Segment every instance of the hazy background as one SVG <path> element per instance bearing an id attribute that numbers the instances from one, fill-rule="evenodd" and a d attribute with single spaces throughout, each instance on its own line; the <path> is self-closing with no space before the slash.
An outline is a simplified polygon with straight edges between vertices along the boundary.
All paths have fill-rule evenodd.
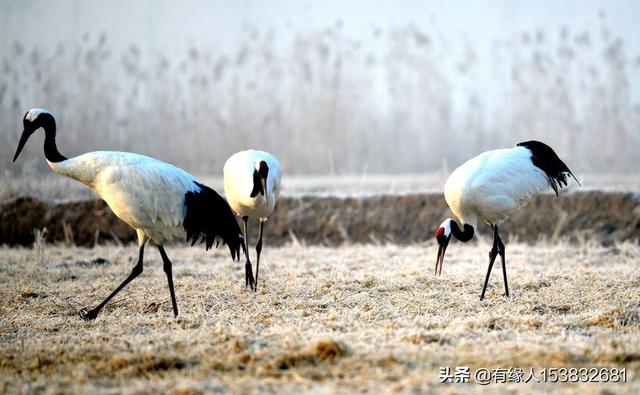
<path id="1" fill-rule="evenodd" d="M 575 172 L 636 172 L 640 163 L 640 2 L 632 0 L 518 1 L 179 1 L 0 1 L 0 170 L 7 176 L 19 176 L 25 167 L 39 172 L 46 168 L 42 155 L 42 136 L 34 137 L 17 166 L 10 163 L 22 128 L 21 119 L 29 107 L 47 107 L 57 115 L 59 149 L 68 156 L 98 149 L 135 151 L 167 160 L 199 175 L 220 175 L 224 161 L 232 152 L 249 147 L 268 150 L 279 156 L 288 174 L 329 175 L 423 173 L 450 169 L 481 150 L 511 146 L 522 140 L 537 139 L 550 143 Z"/>

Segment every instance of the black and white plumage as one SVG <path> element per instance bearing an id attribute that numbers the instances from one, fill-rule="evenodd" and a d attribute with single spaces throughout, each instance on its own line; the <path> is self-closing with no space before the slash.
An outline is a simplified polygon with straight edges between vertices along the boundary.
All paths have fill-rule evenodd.
<path id="1" fill-rule="evenodd" d="M 145 245 L 150 241 L 157 245 L 162 258 L 169 285 L 174 315 L 178 315 L 172 276 L 171 262 L 164 251 L 163 244 L 178 238 L 184 238 L 194 244 L 199 240 L 204 242 L 207 250 L 215 244 L 221 242 L 227 245 L 234 260 L 240 258 L 241 232 L 234 215 L 225 200 L 212 189 L 198 182 L 196 178 L 178 167 L 149 157 L 132 153 L 104 151 L 91 152 L 68 159 L 59 153 L 55 142 L 56 132 L 55 119 L 49 111 L 42 109 L 32 109 L 26 113 L 23 119 L 24 128 L 14 158 L 14 163 L 30 136 L 39 128 L 43 128 L 45 133 L 44 153 L 49 166 L 53 171 L 81 182 L 94 190 L 108 205 L 116 216 L 133 228 L 137 233 L 139 249 L 139 259 L 131 274 L 98 306 L 81 314 L 87 319 L 94 319 L 106 303 L 143 270 L 143 253 Z"/>
<path id="2" fill-rule="evenodd" d="M 489 255 L 490 261 L 481 296 L 481 301 L 484 297 L 492 267 L 497 255 L 501 257 L 506 296 L 509 296 L 505 260 L 505 249 L 497 228 L 515 211 L 525 205 L 535 195 L 550 187 L 558 194 L 558 189 L 567 185 L 567 177 L 571 176 L 578 181 L 566 165 L 548 145 L 537 141 L 526 141 L 513 148 L 487 151 L 469 160 L 453 171 L 445 185 L 445 198 L 452 212 L 462 222 L 462 229 L 452 218 L 447 218 L 439 227 L 436 233 L 436 238 L 439 245 L 435 272 L 440 275 L 446 249 L 452 236 L 465 243 L 472 239 L 479 220 L 484 221 L 492 227 L 494 234 L 493 245 Z"/>
<path id="3" fill-rule="evenodd" d="M 244 249 L 246 258 L 245 271 L 245 285 L 256 291 L 258 282 L 260 256 L 262 248 L 262 239 L 264 224 L 273 211 L 280 192 L 281 176 L 281 168 L 278 159 L 268 152 L 252 150 L 246 150 L 234 154 L 227 160 L 224 166 L 224 185 L 225 195 L 231 207 L 244 222 Z M 256 273 L 254 282 L 247 243 L 248 239 L 248 221 L 249 217 L 258 219 L 260 223 L 258 239 L 256 246 Z"/>

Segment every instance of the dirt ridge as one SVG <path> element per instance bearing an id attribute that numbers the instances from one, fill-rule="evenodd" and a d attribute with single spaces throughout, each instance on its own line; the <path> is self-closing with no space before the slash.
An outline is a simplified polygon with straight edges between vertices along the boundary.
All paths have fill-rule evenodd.
<path id="1" fill-rule="evenodd" d="M 440 192 L 427 194 L 385 195 L 346 198 L 309 196 L 281 198 L 275 211 L 266 226 L 265 240 L 273 246 L 290 242 L 307 244 L 338 245 L 345 243 L 387 243 L 407 244 L 421 242 L 432 238 L 438 224 L 451 214 Z M 564 194 L 559 197 L 549 194 L 539 195 L 501 227 L 505 236 L 528 242 L 544 239 L 553 240 L 560 238 L 572 240 L 592 239 L 603 244 L 609 244 L 615 241 L 640 241 L 640 194 L 629 192 L 607 192 L 589 191 Z M 17 245 L 28 245 L 34 242 L 35 230 L 47 228 L 47 241 L 89 246 L 112 241 L 125 243 L 135 240 L 135 233 L 114 215 L 102 199 L 67 202 L 49 202 L 33 197 L 19 197 L 0 203 L 0 244 Z M 483 223 L 478 231 L 488 235 L 488 230 Z"/>

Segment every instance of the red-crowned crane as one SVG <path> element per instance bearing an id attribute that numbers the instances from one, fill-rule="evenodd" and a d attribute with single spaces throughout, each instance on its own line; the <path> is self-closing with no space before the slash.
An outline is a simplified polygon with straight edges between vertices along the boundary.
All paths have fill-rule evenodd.
<path id="1" fill-rule="evenodd" d="M 35 108 L 28 111 L 23 118 L 24 128 L 13 161 L 15 162 L 30 136 L 38 129 L 43 128 L 45 133 L 44 154 L 49 166 L 53 171 L 81 182 L 94 190 L 108 205 L 116 216 L 133 228 L 137 234 L 139 249 L 138 261 L 129 276 L 95 308 L 81 311 L 81 317 L 90 320 L 95 319 L 106 303 L 143 271 L 143 252 L 146 244 L 151 241 L 156 245 L 163 260 L 163 268 L 167 277 L 174 315 L 178 315 L 172 275 L 172 265 L 163 247 L 164 243 L 177 238 L 184 238 L 193 245 L 199 240 L 206 242 L 207 251 L 214 243 L 227 244 L 233 259 L 239 258 L 242 235 L 234 215 L 225 200 L 212 189 L 200 183 L 195 177 L 175 166 L 146 156 L 126 152 L 96 151 L 70 158 L 61 155 L 56 146 L 56 125 L 54 117 L 48 110 Z"/>
<path id="2" fill-rule="evenodd" d="M 264 223 L 273 211 L 280 192 L 281 174 L 280 164 L 276 157 L 267 152 L 252 150 L 245 150 L 234 154 L 227 160 L 224 166 L 224 185 L 225 195 L 231 208 L 241 217 L 244 223 L 244 247 L 246 259 L 245 270 L 245 284 L 252 290 L 257 291 L 260 256 L 262 249 L 262 239 Z M 248 248 L 248 217 L 259 219 L 260 225 L 258 239 L 256 246 L 256 273 L 254 282 Z"/>
<path id="3" fill-rule="evenodd" d="M 505 291 L 505 295 L 509 297 L 505 259 L 505 247 L 500 237 L 498 228 L 513 212 L 527 204 L 532 197 L 550 186 L 558 196 L 558 189 L 567 185 L 567 177 L 571 176 L 580 184 L 571 171 L 550 147 L 538 141 L 528 141 L 517 144 L 514 148 L 487 151 L 469 160 L 453 171 L 447 180 L 445 186 L 445 199 L 454 215 L 462 222 L 462 229 L 452 218 L 447 218 L 439 227 L 436 233 L 436 238 L 439 245 L 435 273 L 440 276 L 446 249 L 452 236 L 464 243 L 472 239 L 479 219 L 492 226 L 494 239 L 489 255 L 489 265 L 480 299 L 484 298 L 492 267 L 497 255 L 501 257 Z"/>

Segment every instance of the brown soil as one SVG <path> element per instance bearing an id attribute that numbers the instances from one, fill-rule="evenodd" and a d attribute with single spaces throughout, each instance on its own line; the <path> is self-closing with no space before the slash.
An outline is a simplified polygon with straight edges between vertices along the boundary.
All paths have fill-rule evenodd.
<path id="1" fill-rule="evenodd" d="M 280 245 L 289 241 L 332 246 L 344 243 L 378 243 L 385 242 L 405 244 L 421 242 L 432 238 L 438 224 L 445 218 L 451 215 L 441 194 L 386 195 L 353 198 L 321 197 L 314 196 L 281 198 L 275 211 L 266 226 L 265 241 L 271 245 Z M 528 242 L 544 239 L 553 241 L 560 238 L 573 241 L 592 240 L 605 244 L 615 241 L 640 240 L 640 194 L 634 193 L 589 191 L 566 194 L 559 197 L 549 194 L 539 196 L 512 217 L 501 229 L 504 236 Z M 48 203 L 32 197 L 20 197 L 3 203 L 0 207 L 0 243 L 11 245 L 28 245 L 34 242 L 35 230 L 47 228 L 47 241 L 74 243 L 78 245 L 91 245 L 107 241 L 128 242 L 134 240 L 135 233 L 115 216 L 102 200 L 56 203 Z M 488 229 L 483 224 L 478 231 L 489 236 Z"/>

